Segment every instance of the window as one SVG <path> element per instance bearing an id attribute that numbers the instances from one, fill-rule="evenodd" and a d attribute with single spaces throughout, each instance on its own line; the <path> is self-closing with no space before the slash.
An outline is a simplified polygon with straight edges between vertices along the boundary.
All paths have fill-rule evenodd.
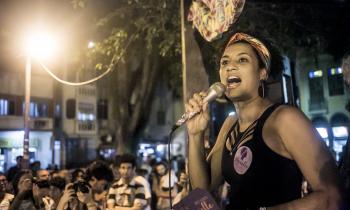
<path id="1" fill-rule="evenodd" d="M 9 104 L 8 100 L 4 99 L 0 99 L 0 115 L 8 115 L 8 108 Z"/>
<path id="2" fill-rule="evenodd" d="M 328 82 L 329 92 L 329 96 L 344 95 L 344 87 L 342 69 L 340 68 L 332 68 L 328 70 Z"/>
<path id="3" fill-rule="evenodd" d="M 46 103 L 30 102 L 29 112 L 29 116 L 34 118 L 37 117 L 48 117 L 48 104 Z M 25 103 L 23 103 L 23 112 L 24 114 Z"/>
<path id="4" fill-rule="evenodd" d="M 325 104 L 324 92 L 323 85 L 323 74 L 322 70 L 319 70 L 315 71 L 310 71 L 309 74 L 309 84 L 310 104 L 310 110 L 317 110 L 324 109 L 326 105 Z"/>
<path id="5" fill-rule="evenodd" d="M 55 110 L 54 115 L 57 119 L 58 118 L 61 116 L 61 108 L 60 104 L 56 104 L 55 106 Z"/>
<path id="6" fill-rule="evenodd" d="M 66 102 L 66 118 L 69 119 L 75 119 L 76 111 L 76 103 L 75 99 L 68 99 Z"/>
<path id="7" fill-rule="evenodd" d="M 30 117 L 48 117 L 48 105 L 45 103 L 41 103 L 31 102 L 30 104 L 30 108 L 29 113 Z"/>
<path id="8" fill-rule="evenodd" d="M 13 101 L 6 99 L 0 99 L 0 116 L 10 115 L 14 115 L 15 113 L 14 114 L 14 109 L 15 105 Z"/>
<path id="9" fill-rule="evenodd" d="M 78 106 L 78 113 L 77 117 L 79 121 L 94 121 L 95 119 L 94 109 L 94 105 L 93 104 L 80 102 Z"/>
<path id="10" fill-rule="evenodd" d="M 104 99 L 100 99 L 98 102 L 98 111 L 97 113 L 98 119 L 108 119 L 108 101 Z"/>

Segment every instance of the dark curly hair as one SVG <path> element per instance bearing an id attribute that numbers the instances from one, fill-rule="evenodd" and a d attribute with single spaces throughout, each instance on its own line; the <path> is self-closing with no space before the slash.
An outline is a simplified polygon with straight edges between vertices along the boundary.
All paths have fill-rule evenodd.
<path id="1" fill-rule="evenodd" d="M 111 182 L 114 180 L 114 176 L 112 171 L 106 163 L 102 161 L 95 161 L 87 168 L 86 175 L 87 180 L 89 180 L 93 177 L 94 177 L 98 180 L 105 180 L 109 182 Z"/>
<path id="2" fill-rule="evenodd" d="M 119 157 L 117 163 L 117 167 L 121 167 L 119 166 L 123 163 L 128 163 L 132 164 L 132 167 L 135 168 L 136 166 L 136 160 L 134 155 L 130 154 L 124 154 L 120 156 Z"/>

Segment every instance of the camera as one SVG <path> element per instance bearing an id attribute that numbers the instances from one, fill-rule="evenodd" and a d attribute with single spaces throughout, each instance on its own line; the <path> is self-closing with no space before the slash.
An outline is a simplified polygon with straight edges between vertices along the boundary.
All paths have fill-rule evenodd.
<path id="1" fill-rule="evenodd" d="M 83 193 L 87 193 L 89 192 L 89 188 L 91 188 L 91 186 L 85 181 L 78 181 L 74 183 L 72 188 L 73 188 L 75 192 L 81 191 Z"/>
<path id="2" fill-rule="evenodd" d="M 40 189 L 43 188 L 50 188 L 50 182 L 47 180 L 37 180 L 36 176 L 35 178 L 34 176 L 31 180 L 33 184 L 36 184 Z"/>
<path id="3" fill-rule="evenodd" d="M 34 179 L 33 182 L 34 183 L 41 189 L 42 188 L 50 188 L 50 182 L 47 180 L 41 180 L 39 181 Z"/>

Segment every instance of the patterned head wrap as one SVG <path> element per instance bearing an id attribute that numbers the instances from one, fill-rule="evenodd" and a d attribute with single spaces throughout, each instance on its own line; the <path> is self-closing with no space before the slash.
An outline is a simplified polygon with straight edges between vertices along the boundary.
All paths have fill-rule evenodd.
<path id="1" fill-rule="evenodd" d="M 270 53 L 267 48 L 262 42 L 255 38 L 249 35 L 242 33 L 235 33 L 230 39 L 227 45 L 226 44 L 226 48 L 234 43 L 241 41 L 244 41 L 250 44 L 258 53 L 260 57 L 264 63 L 266 68 L 269 73 L 270 71 L 271 57 Z"/>

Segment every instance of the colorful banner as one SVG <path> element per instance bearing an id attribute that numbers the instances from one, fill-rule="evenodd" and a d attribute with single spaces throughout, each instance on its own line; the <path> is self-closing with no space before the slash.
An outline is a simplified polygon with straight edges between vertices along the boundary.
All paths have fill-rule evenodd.
<path id="1" fill-rule="evenodd" d="M 197 28 L 200 33 L 207 41 L 211 41 L 215 39 L 220 37 L 221 34 L 228 30 L 231 25 L 237 20 L 242 11 L 244 6 L 245 0 L 194 0 L 191 6 L 189 11 L 188 20 L 193 22 L 193 26 Z"/>

